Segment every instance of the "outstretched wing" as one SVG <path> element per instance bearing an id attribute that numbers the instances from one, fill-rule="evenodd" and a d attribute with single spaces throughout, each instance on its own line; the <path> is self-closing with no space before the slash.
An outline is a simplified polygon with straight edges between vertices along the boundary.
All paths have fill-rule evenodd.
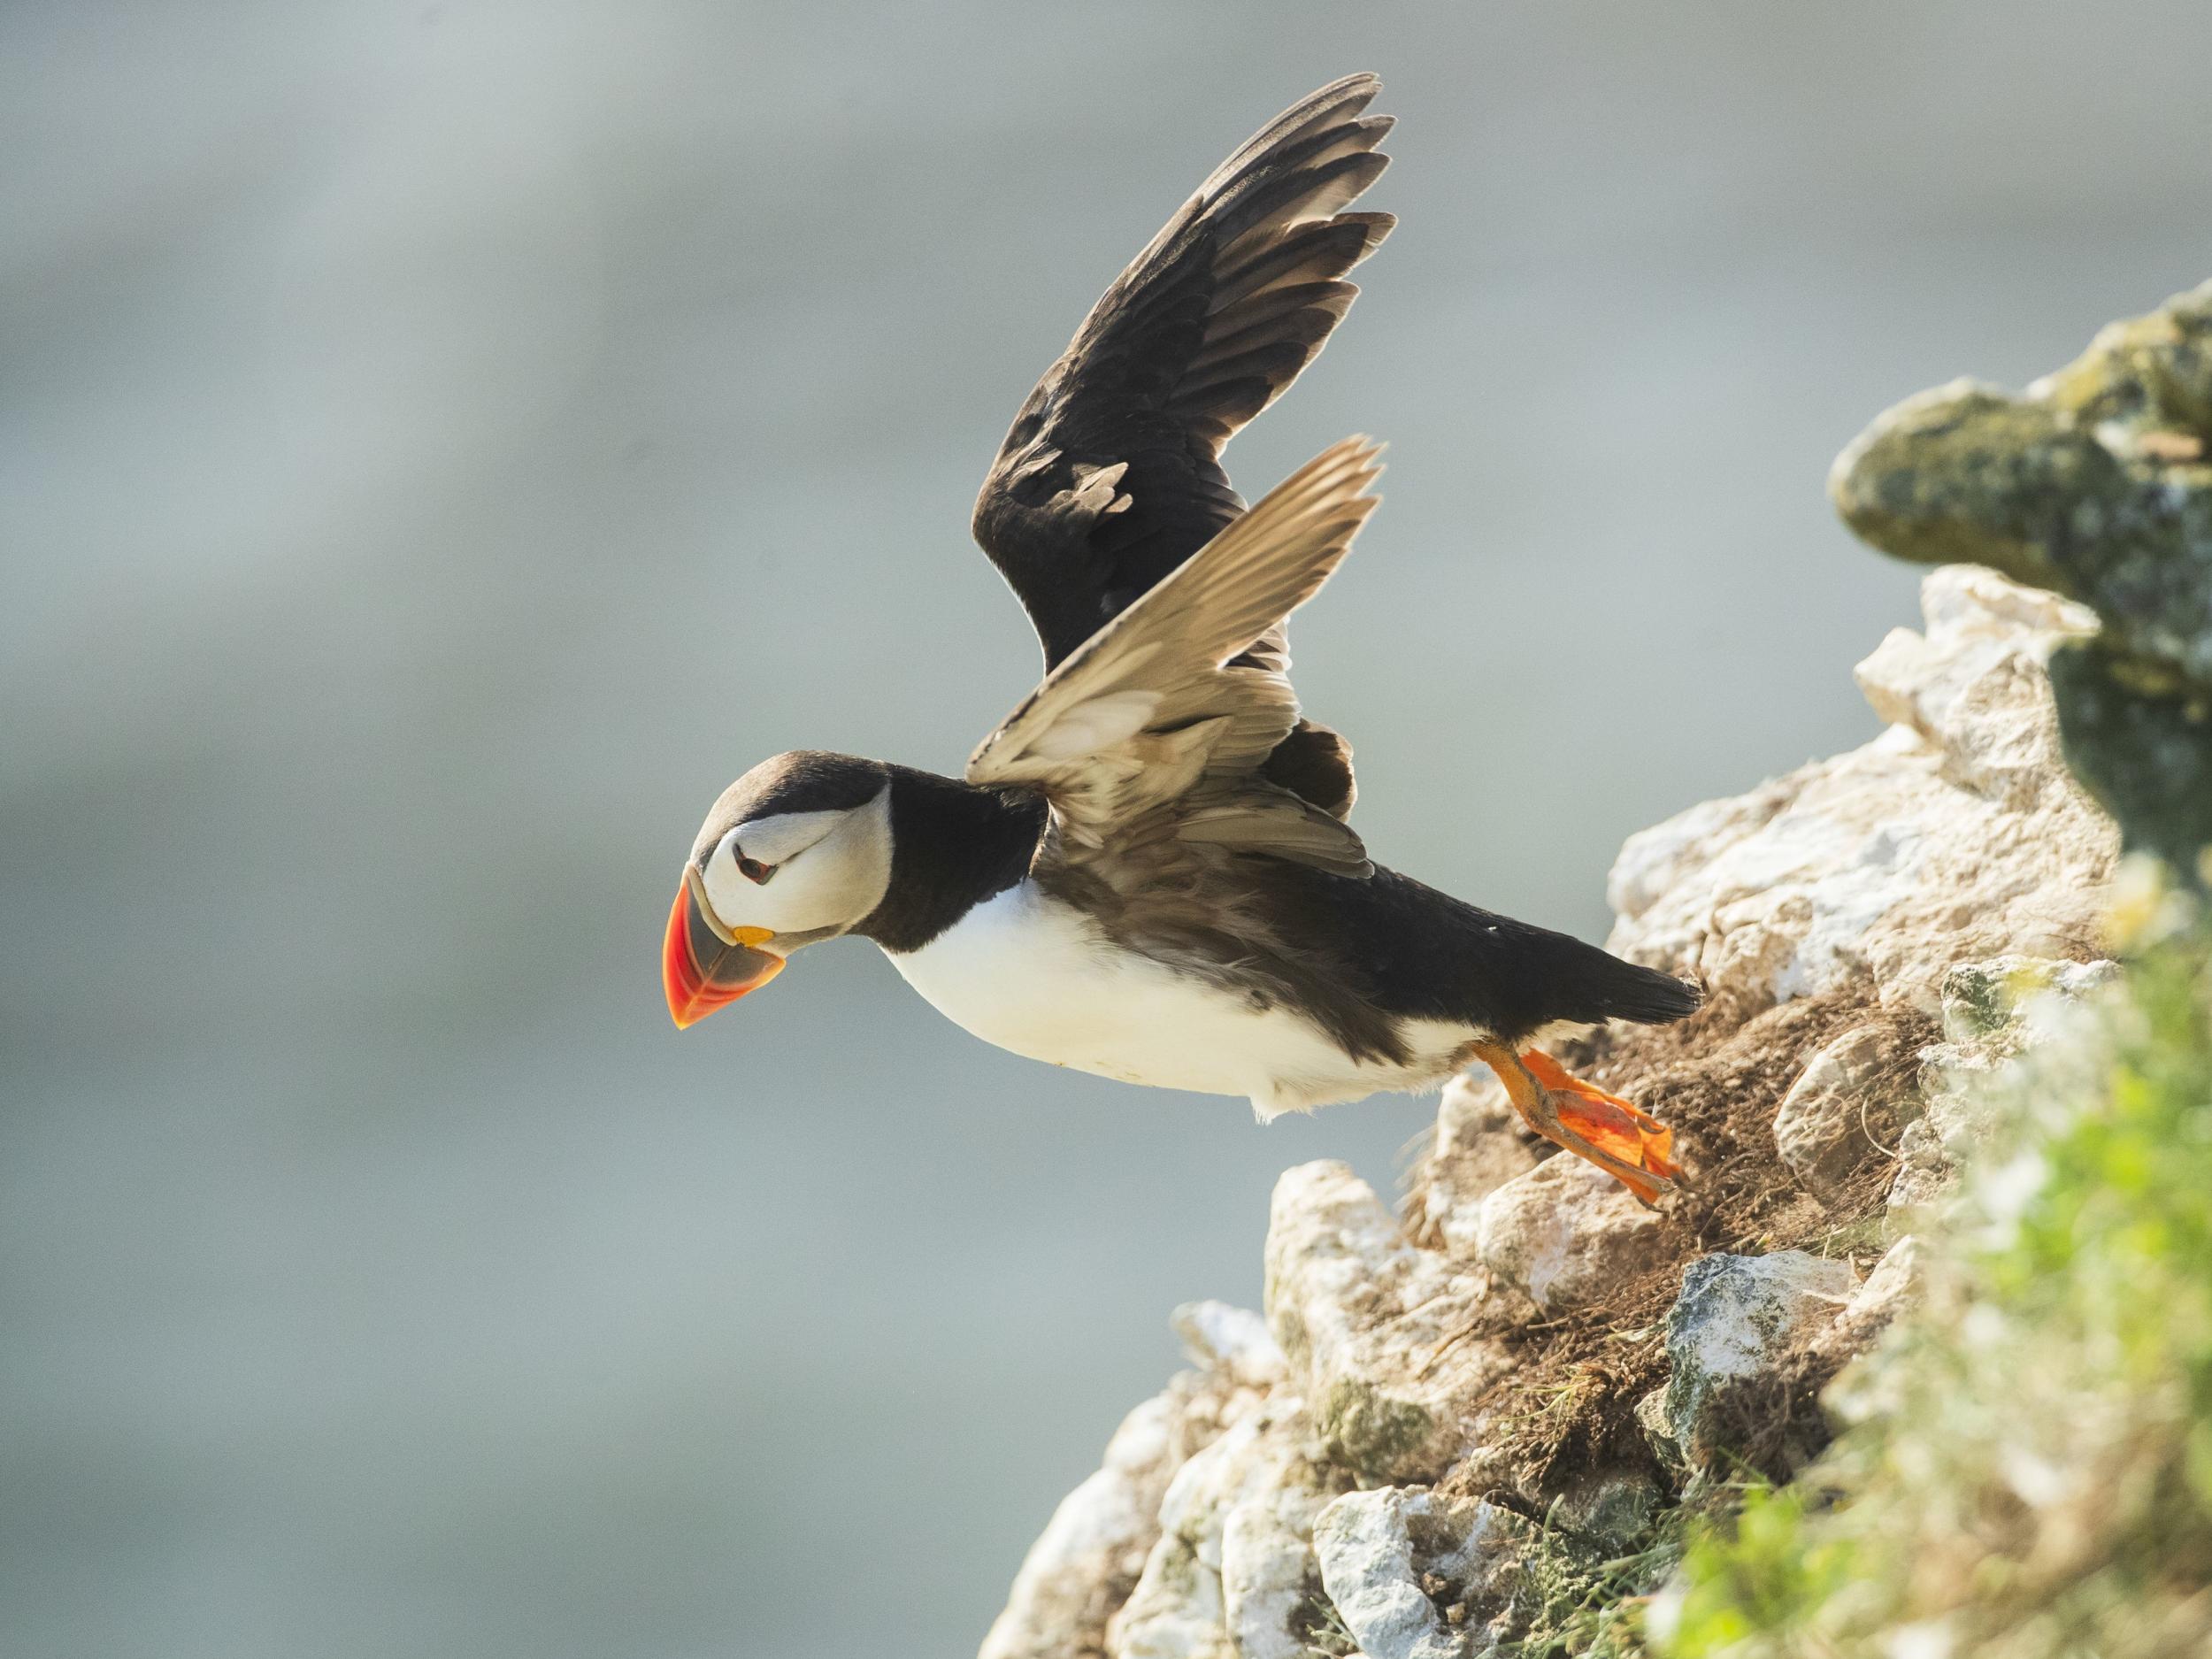
<path id="1" fill-rule="evenodd" d="M 1018 785 L 1043 792 L 1050 804 L 1059 857 L 1079 864 L 1103 851 L 1127 864 L 1135 849 L 1156 839 L 1216 843 L 1363 877 L 1372 872 L 1358 836 L 1336 817 L 1267 779 L 1264 764 L 1298 722 L 1299 703 L 1283 667 L 1248 648 L 1315 594 L 1343 557 L 1377 500 L 1367 490 L 1379 472 L 1378 447 L 1359 437 L 1338 444 L 1305 465 L 1068 657 L 972 756 L 965 775 L 977 785 Z"/>
<path id="2" fill-rule="evenodd" d="M 1396 221 L 1388 213 L 1342 211 L 1383 173 L 1388 158 L 1373 151 L 1394 123 L 1362 113 L 1381 88 L 1374 75 L 1354 74 L 1311 94 L 1275 119 L 1227 158 L 1113 283 L 1023 405 L 980 492 L 972 523 L 976 540 L 1014 590 L 1041 635 L 1048 672 L 1226 527 L 1244 508 L 1218 459 L 1229 438 L 1282 392 L 1318 351 L 1358 292 L 1344 274 L 1377 248 Z M 1333 733 L 1306 722 L 1271 768 L 1279 781 L 1340 814 L 1351 805 L 1349 750 Z M 1286 655 L 1280 632 L 1251 643 L 1263 654 Z"/>

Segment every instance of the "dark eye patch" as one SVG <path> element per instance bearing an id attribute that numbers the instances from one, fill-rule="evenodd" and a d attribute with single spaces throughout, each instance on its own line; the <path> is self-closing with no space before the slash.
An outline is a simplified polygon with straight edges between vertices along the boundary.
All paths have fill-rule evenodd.
<path id="1" fill-rule="evenodd" d="M 739 872 L 757 885 L 764 885 L 772 878 L 778 867 L 740 854 L 734 857 Z"/>

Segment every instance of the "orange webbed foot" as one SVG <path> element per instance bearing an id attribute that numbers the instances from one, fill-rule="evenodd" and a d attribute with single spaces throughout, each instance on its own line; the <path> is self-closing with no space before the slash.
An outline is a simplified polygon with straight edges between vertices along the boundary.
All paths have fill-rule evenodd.
<path id="1" fill-rule="evenodd" d="M 1474 1054 L 1499 1074 L 1516 1109 L 1533 1131 L 1613 1175 L 1647 1207 L 1682 1177 L 1683 1170 L 1671 1159 L 1672 1132 L 1629 1102 L 1571 1075 L 1552 1056 L 1532 1048 L 1516 1055 L 1500 1045 L 1474 1044 Z"/>

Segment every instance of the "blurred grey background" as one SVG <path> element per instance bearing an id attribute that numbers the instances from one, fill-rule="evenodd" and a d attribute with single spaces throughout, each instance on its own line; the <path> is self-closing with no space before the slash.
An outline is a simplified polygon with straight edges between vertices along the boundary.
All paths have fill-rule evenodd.
<path id="1" fill-rule="evenodd" d="M 1828 460 L 1878 408 L 1960 372 L 2020 382 L 2212 268 L 2211 9 L 2177 4 L 1114 5 L 14 3 L 0 12 L 0 1648 L 12 1655 L 964 1655 L 981 1635 L 1025 1546 L 1117 1422 L 1178 1363 L 1165 1314 L 1194 1295 L 1256 1301 L 1267 1193 L 1287 1164 L 1343 1156 L 1380 1184 L 1430 1106 L 1391 1099 L 1257 1129 L 1240 1103 L 1138 1091 L 1002 1056 L 941 1022 L 864 945 L 812 952 L 768 994 L 680 1039 L 661 1006 L 656 950 L 682 851 L 717 790 L 780 748 L 833 747 L 950 769 L 1033 680 L 1036 647 L 964 530 L 971 497 L 1012 411 L 1102 287 L 1223 154 L 1289 99 L 1354 67 L 1384 73 L 1398 161 L 1372 201 L 1404 216 L 1335 348 L 1230 454 L 1248 495 L 1352 429 L 1393 442 L 1387 503 L 1344 577 L 1299 623 L 1301 687 L 1359 747 L 1363 830 L 1382 857 L 1473 899 L 1600 937 L 1604 869 L 1626 833 L 1872 733 L 1848 669 L 1914 607 L 1914 576 L 1850 545 L 1824 502 Z"/>

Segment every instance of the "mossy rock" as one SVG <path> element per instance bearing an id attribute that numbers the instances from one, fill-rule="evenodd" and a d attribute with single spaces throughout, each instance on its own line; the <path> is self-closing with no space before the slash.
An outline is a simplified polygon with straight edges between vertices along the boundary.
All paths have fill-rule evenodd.
<path id="1" fill-rule="evenodd" d="M 2121 825 L 2131 845 L 2154 853 L 2178 870 L 2197 875 L 2200 851 L 2212 839 L 2212 697 L 2191 690 L 2177 695 L 2147 695 L 2127 681 L 2127 664 L 2097 642 L 2062 647 L 2052 657 L 2050 671 L 2064 755 L 2071 771 Z"/>
<path id="2" fill-rule="evenodd" d="M 1330 1386 L 1315 1417 L 1315 1427 L 1325 1456 L 1332 1463 L 1371 1479 L 1411 1479 L 1432 1472 L 1439 1459 L 1439 1424 L 1433 1413 L 1417 1402 L 1393 1396 L 1364 1381 L 1343 1377 Z"/>
<path id="3" fill-rule="evenodd" d="M 2153 850 L 2195 879 L 2200 850 L 2212 841 L 2212 282 L 2147 315 L 2106 327 L 2080 358 L 2018 396 L 1962 380 L 1912 397 L 1880 417 L 1839 457 L 1831 484 L 1839 512 L 1863 540 L 1897 557 L 1925 564 L 1974 562 L 2090 605 L 2103 625 L 2095 641 L 2062 649 L 2052 667 L 2066 756 L 2077 774 L 2119 822 L 2130 844 Z"/>

